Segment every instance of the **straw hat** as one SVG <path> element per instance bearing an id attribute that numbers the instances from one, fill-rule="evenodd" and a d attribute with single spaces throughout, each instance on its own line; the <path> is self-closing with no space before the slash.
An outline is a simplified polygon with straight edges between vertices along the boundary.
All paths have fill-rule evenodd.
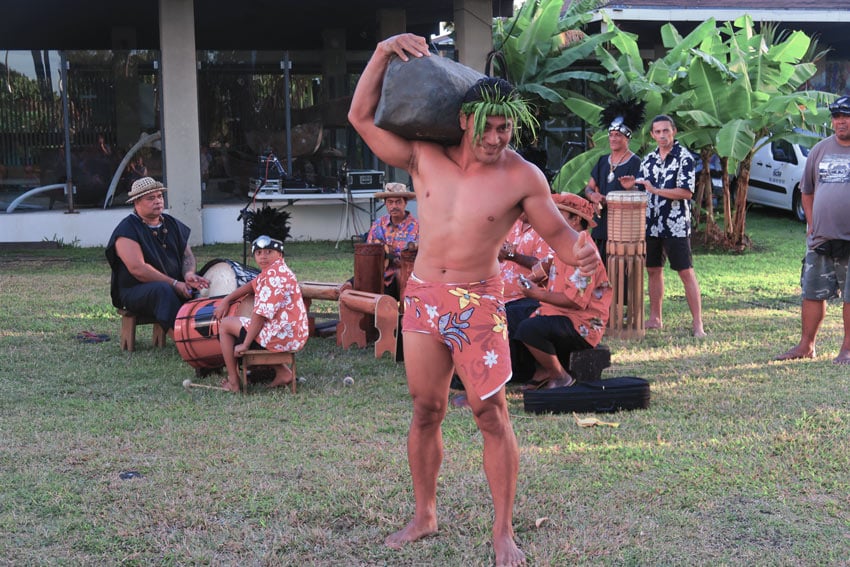
<path id="1" fill-rule="evenodd" d="M 558 194 L 553 194 L 552 197 L 558 209 L 575 214 L 587 221 L 590 228 L 593 228 L 597 226 L 596 222 L 593 220 L 594 212 L 593 204 L 589 201 L 573 193 L 560 193 Z"/>
<path id="2" fill-rule="evenodd" d="M 167 191 L 167 188 L 161 183 L 150 177 L 143 177 L 134 182 L 131 187 L 126 203 L 130 203 L 143 196 L 156 191 Z"/>
<path id="3" fill-rule="evenodd" d="M 407 185 L 402 183 L 392 182 L 385 185 L 385 191 L 375 193 L 373 197 L 377 199 L 398 198 L 403 198 L 406 200 L 416 199 L 415 192 L 408 190 Z"/>

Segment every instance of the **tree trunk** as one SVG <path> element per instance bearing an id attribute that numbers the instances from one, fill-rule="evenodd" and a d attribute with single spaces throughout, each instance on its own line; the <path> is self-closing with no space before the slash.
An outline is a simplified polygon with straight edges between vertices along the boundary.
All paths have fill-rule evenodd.
<path id="1" fill-rule="evenodd" d="M 716 223 L 714 217 L 714 208 L 713 189 L 710 165 L 711 159 L 713 152 L 713 148 L 706 148 L 701 151 L 701 156 L 703 167 L 700 180 L 701 190 L 704 196 L 703 200 L 706 213 L 706 229 L 716 229 Z"/>
<path id="2" fill-rule="evenodd" d="M 745 240 L 746 215 L 747 203 L 746 199 L 750 172 L 751 160 L 751 156 L 741 162 L 737 185 L 735 214 L 733 220 L 732 232 L 730 236 L 730 243 L 736 248 L 741 248 L 746 247 Z"/>
<path id="3" fill-rule="evenodd" d="M 727 234 L 731 234 L 732 219 L 731 208 L 732 199 L 731 196 L 731 182 L 728 170 L 728 157 L 721 157 L 721 164 L 723 191 L 723 196 L 722 201 L 724 220 L 724 227 Z"/>

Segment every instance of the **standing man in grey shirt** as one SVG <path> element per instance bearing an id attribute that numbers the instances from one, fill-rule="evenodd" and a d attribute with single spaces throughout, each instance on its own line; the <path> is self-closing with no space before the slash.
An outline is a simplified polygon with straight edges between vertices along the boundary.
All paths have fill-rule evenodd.
<path id="1" fill-rule="evenodd" d="M 846 365 L 850 364 L 850 280 L 848 276 L 848 260 L 850 256 L 850 97 L 842 96 L 829 106 L 834 134 L 815 145 L 809 153 L 801 183 L 802 203 L 807 221 L 807 249 L 801 273 L 802 301 L 802 331 L 800 343 L 778 356 L 776 361 L 816 357 L 816 336 L 825 317 L 827 300 L 842 295 L 844 336 L 840 350 L 832 363 Z"/>

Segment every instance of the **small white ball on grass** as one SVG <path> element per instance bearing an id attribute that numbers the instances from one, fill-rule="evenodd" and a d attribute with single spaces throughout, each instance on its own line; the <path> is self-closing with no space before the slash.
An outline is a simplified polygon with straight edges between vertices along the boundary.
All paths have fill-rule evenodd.
<path id="1" fill-rule="evenodd" d="M 186 389 L 188 390 L 190 388 L 192 381 L 191 383 L 191 379 L 186 379 L 182 382 L 182 386 Z"/>
<path id="2" fill-rule="evenodd" d="M 343 380 L 344 385 L 346 386 L 350 386 L 354 384 L 354 379 L 350 376 L 345 376 Z"/>

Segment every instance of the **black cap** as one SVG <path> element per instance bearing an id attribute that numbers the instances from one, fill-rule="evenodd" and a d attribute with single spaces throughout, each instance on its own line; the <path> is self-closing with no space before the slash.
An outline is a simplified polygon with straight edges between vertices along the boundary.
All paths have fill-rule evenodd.
<path id="1" fill-rule="evenodd" d="M 846 96 L 842 96 L 829 105 L 829 110 L 832 116 L 839 115 L 846 115 L 850 116 L 850 97 Z"/>

